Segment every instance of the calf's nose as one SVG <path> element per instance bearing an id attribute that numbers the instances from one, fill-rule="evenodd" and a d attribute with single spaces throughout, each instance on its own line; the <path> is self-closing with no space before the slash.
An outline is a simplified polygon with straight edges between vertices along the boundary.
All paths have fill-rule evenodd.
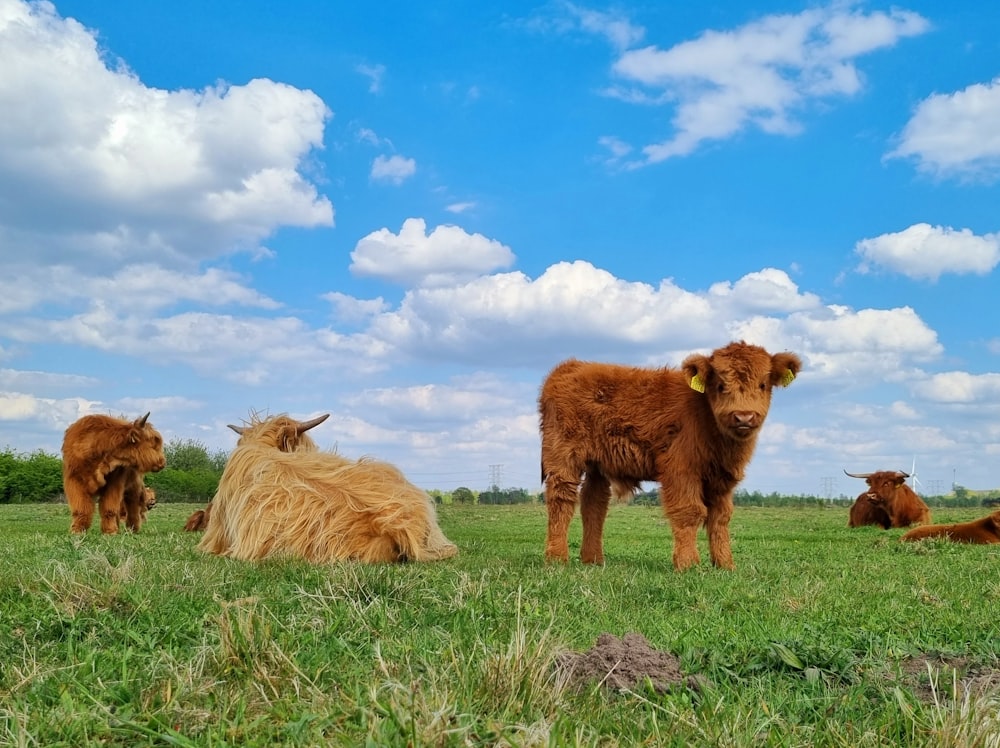
<path id="1" fill-rule="evenodd" d="M 752 427 L 756 425 L 756 414 L 751 411 L 735 411 L 733 414 L 733 425 L 736 427 Z"/>

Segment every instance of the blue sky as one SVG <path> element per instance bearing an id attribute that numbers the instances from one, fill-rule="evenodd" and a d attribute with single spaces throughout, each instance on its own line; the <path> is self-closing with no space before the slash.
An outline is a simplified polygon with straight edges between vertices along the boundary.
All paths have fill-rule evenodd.
<path id="1" fill-rule="evenodd" d="M 230 449 L 236 436 L 225 427 L 258 412 L 332 416 L 314 432 L 321 446 L 391 460 L 424 488 L 540 487 L 536 400 L 545 373 L 567 356 L 658 367 L 738 338 L 801 355 L 805 368 L 791 388 L 778 391 L 743 487 L 765 491 L 856 495 L 864 484 L 841 473 L 916 467 L 924 491 L 1000 487 L 1000 333 L 997 329 L 1000 251 L 1000 6 L 970 2 L 838 3 L 401 3 L 129 2 L 0 2 L 0 447 L 57 452 L 65 426 L 87 412 L 151 414 L 165 438 L 196 439 L 213 449 Z"/>

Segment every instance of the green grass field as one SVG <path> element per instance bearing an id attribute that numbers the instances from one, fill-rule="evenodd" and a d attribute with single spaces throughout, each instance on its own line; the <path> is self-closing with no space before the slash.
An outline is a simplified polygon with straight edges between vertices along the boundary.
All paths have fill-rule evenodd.
<path id="1" fill-rule="evenodd" d="M 199 746 L 638 746 L 1000 746 L 1000 546 L 960 546 L 938 541 L 901 545 L 898 530 L 846 529 L 846 509 L 737 509 L 732 526 L 736 572 L 713 570 L 701 537 L 702 566 L 679 575 L 672 570 L 670 532 L 658 508 L 613 506 L 606 528 L 604 568 L 542 563 L 545 517 L 543 506 L 445 506 L 440 511 L 441 527 L 462 549 L 458 558 L 430 565 L 366 566 L 347 564 L 316 567 L 290 560 L 248 565 L 196 552 L 198 536 L 180 531 L 192 505 L 160 504 L 139 535 L 71 537 L 65 505 L 0 505 L 0 746 Z M 681 684 L 665 693 L 644 682 L 622 692 L 568 678 L 560 654 L 587 651 L 602 633 L 640 632 L 655 648 L 676 654 L 686 675 L 698 675 L 698 687 Z M 965 521 L 987 510 L 936 510 L 935 521 Z M 571 553 L 579 551 L 579 517 L 572 524 Z"/>

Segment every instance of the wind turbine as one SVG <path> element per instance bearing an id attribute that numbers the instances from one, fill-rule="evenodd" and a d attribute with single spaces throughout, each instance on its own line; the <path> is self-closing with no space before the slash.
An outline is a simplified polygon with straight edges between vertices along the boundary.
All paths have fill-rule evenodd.
<path id="1" fill-rule="evenodd" d="M 919 493 L 918 487 L 922 487 L 922 483 L 918 480 L 917 476 L 916 463 L 916 457 L 914 456 L 910 473 L 909 473 L 911 481 L 911 489 L 913 489 L 915 493 Z"/>

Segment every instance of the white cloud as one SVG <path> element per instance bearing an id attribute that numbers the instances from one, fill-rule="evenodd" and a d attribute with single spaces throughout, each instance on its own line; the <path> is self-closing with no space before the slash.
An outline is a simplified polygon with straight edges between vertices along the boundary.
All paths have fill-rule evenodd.
<path id="1" fill-rule="evenodd" d="M 884 268 L 911 278 L 935 281 L 944 273 L 961 274 L 973 273 L 983 275 L 990 273 L 1000 262 L 1000 234 L 977 236 L 968 229 L 956 230 L 952 228 L 919 223 L 899 232 L 863 239 L 856 244 L 855 251 L 863 259 L 857 271 L 866 273 L 878 268 Z"/>
<path id="2" fill-rule="evenodd" d="M 354 69 L 359 73 L 369 79 L 369 92 L 375 94 L 381 93 L 382 89 L 382 80 L 386 71 L 385 65 L 379 64 L 372 65 L 364 64 L 360 64 Z"/>
<path id="3" fill-rule="evenodd" d="M 708 296 L 730 301 L 746 311 L 781 311 L 785 312 L 816 307 L 820 304 L 819 297 L 811 293 L 800 293 L 798 287 L 785 272 L 772 268 L 768 268 L 761 271 L 747 274 L 734 283 L 722 282 L 711 285 Z"/>
<path id="4" fill-rule="evenodd" d="M 945 176 L 957 175 L 995 179 L 1000 173 L 1000 132 L 996 125 L 1000 118 L 1000 76 L 985 84 L 974 84 L 960 91 L 949 94 L 935 94 L 922 101 L 905 126 L 898 145 L 888 157 L 915 158 L 921 170 Z"/>
<path id="5" fill-rule="evenodd" d="M 581 31 L 602 36 L 617 49 L 623 50 L 631 47 L 640 42 L 645 35 L 645 29 L 632 23 L 626 18 L 619 14 L 586 9 L 571 3 L 566 3 L 566 9 L 578 25 Z"/>
<path id="6" fill-rule="evenodd" d="M 446 206 L 445 210 L 454 214 L 459 214 L 467 212 L 477 207 L 477 203 L 469 201 L 463 202 L 453 203 Z"/>
<path id="7" fill-rule="evenodd" d="M 414 175 L 416 171 L 416 163 L 414 159 L 395 155 L 387 157 L 379 154 L 373 161 L 370 174 L 370 178 L 374 181 L 387 182 L 398 185 Z"/>
<path id="8" fill-rule="evenodd" d="M 992 373 L 978 375 L 960 371 L 953 371 L 936 374 L 914 384 L 913 390 L 916 395 L 928 401 L 950 404 L 970 404 L 977 403 L 995 405 L 1000 398 L 1000 374 Z"/>
<path id="9" fill-rule="evenodd" d="M 15 2 L 6 2 L 0 26 L 0 154 L 0 178 L 7 197 L 0 207 L 0 245 L 31 247 L 33 260 L 109 267 L 126 261 L 193 262 L 243 249 L 253 250 L 280 225 L 332 226 L 334 208 L 298 170 L 312 149 L 320 148 L 329 111 L 316 94 L 260 78 L 241 86 L 220 84 L 200 91 L 147 88 L 121 61 L 105 62 L 93 34 L 75 21 L 58 16 L 52 4 Z"/>
<path id="10" fill-rule="evenodd" d="M 675 133 L 667 140 L 644 147 L 645 161 L 634 166 L 689 154 L 705 141 L 729 138 L 750 125 L 772 134 L 794 134 L 801 128 L 796 116 L 811 100 L 856 94 L 863 85 L 853 59 L 897 42 L 901 38 L 922 33 L 930 26 L 919 14 L 902 10 L 866 14 L 840 2 L 829 7 L 806 10 L 796 15 L 772 15 L 730 31 L 707 31 L 697 38 L 664 50 L 654 46 L 626 51 L 614 64 L 612 71 L 627 83 L 607 92 L 623 100 L 676 106 L 673 122 Z"/>
<path id="11" fill-rule="evenodd" d="M 463 281 L 494 270 L 511 266 L 515 259 L 513 252 L 503 244 L 479 234 L 469 234 L 457 226 L 441 225 L 428 234 L 425 221 L 418 217 L 405 220 L 398 235 L 384 228 L 370 234 L 360 240 L 351 254 L 351 271 L 357 275 L 372 276 L 409 286 L 439 286 Z"/>
<path id="12" fill-rule="evenodd" d="M 182 302 L 193 302 L 209 306 L 235 305 L 274 309 L 280 306 L 277 302 L 250 288 L 234 273 L 212 267 L 199 274 L 184 273 L 149 264 L 125 266 L 109 276 L 88 276 L 67 265 L 23 269 L 16 278 L 0 278 L 0 313 L 29 310 L 47 303 L 69 308 L 99 298 L 108 308 L 134 311 L 158 309 Z"/>
<path id="13" fill-rule="evenodd" d="M 503 351 L 502 362 L 509 365 L 538 364 L 562 356 L 613 357 L 625 355 L 661 361 L 674 354 L 727 342 L 737 320 L 744 318 L 748 310 L 761 307 L 761 278 L 768 278 L 765 288 L 778 289 L 786 307 L 782 313 L 816 306 L 815 296 L 793 292 L 794 285 L 782 272 L 769 269 L 732 284 L 727 292 L 693 293 L 666 279 L 657 286 L 623 280 L 584 261 L 556 263 L 534 281 L 518 271 L 482 276 L 460 285 L 416 289 L 408 292 L 397 310 L 376 318 L 367 333 L 415 356 L 469 361 L 490 360 L 491 352 Z M 773 301 L 765 305 L 777 313 Z M 748 339 L 756 337 L 744 328 Z"/>

